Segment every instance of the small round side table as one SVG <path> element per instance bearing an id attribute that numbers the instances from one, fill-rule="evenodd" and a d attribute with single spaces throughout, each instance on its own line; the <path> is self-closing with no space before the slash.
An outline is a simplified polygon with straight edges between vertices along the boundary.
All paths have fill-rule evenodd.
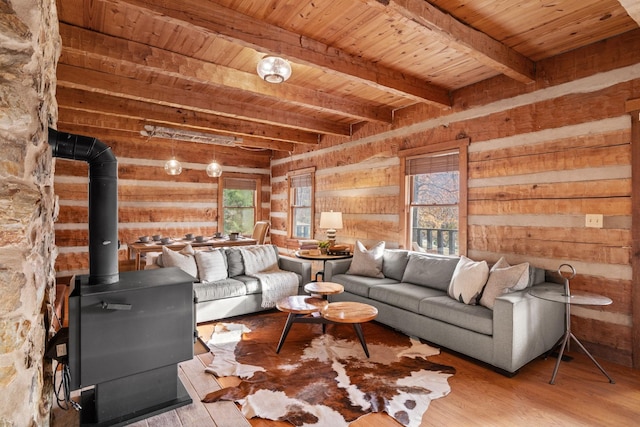
<path id="1" fill-rule="evenodd" d="M 550 289 L 543 286 L 533 287 L 529 292 L 532 296 L 546 300 L 565 304 L 565 333 L 558 343 L 554 347 L 561 345 L 560 349 L 550 382 L 550 384 L 554 384 L 561 360 L 566 347 L 570 346 L 570 340 L 573 339 L 582 350 L 609 380 L 610 384 L 616 384 L 612 378 L 596 360 L 571 331 L 571 326 L 570 313 L 571 305 L 582 305 L 603 306 L 611 304 L 612 300 L 607 297 L 599 295 L 586 293 L 572 294 L 569 288 L 569 280 L 576 276 L 575 268 L 568 264 L 562 264 L 558 269 L 558 274 L 564 278 L 564 293 L 555 289 Z M 571 275 L 567 276 L 562 270 L 563 266 L 571 269 Z"/>

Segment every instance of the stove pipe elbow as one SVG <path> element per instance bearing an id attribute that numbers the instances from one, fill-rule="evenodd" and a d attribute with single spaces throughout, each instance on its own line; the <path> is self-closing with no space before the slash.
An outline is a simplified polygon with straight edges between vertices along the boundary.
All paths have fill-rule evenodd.
<path id="1" fill-rule="evenodd" d="M 52 148 L 52 153 L 54 157 L 86 161 L 89 165 L 89 285 L 118 283 L 119 279 L 118 260 L 118 227 L 117 160 L 110 147 L 95 138 L 62 132 L 49 128 L 49 137 L 48 141 Z"/>

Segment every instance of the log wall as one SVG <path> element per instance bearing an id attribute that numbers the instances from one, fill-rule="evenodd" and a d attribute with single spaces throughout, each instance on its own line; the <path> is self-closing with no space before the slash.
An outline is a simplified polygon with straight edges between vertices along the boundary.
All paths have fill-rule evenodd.
<path id="1" fill-rule="evenodd" d="M 260 176 L 262 183 L 260 197 L 259 218 L 269 218 L 270 206 L 270 165 L 271 151 L 247 151 L 235 148 L 184 142 L 173 142 L 153 139 L 147 140 L 137 137 L 127 138 L 112 138 L 106 135 L 93 135 L 111 147 L 118 161 L 118 236 L 120 241 L 119 260 L 126 261 L 128 257 L 127 243 L 137 240 L 139 236 L 159 234 L 179 239 L 187 233 L 198 235 L 211 235 L 217 230 L 218 214 L 217 192 L 220 179 L 208 177 L 205 171 L 207 164 L 215 158 L 223 167 L 222 178 L 231 173 L 249 177 Z M 59 252 L 56 262 L 56 275 L 63 281 L 73 274 L 88 274 L 88 163 L 57 158 L 55 162 L 55 191 L 59 198 L 60 211 L 55 226 L 55 237 Z M 164 170 L 164 163 L 174 155 L 182 163 L 183 171 L 179 176 L 168 176 Z"/>
<path id="2" fill-rule="evenodd" d="M 434 119 L 432 107 L 416 106 L 397 112 L 393 125 L 368 125 L 355 129 L 347 142 L 327 137 L 317 150 L 298 150 L 290 156 L 281 156 L 272 161 L 272 241 L 284 248 L 288 246 L 286 172 L 316 166 L 316 214 L 315 235 L 321 239 L 324 231 L 318 229 L 319 212 L 327 210 L 343 211 L 345 229 L 338 230 L 338 241 L 352 243 L 359 239 L 367 246 L 384 239 L 389 247 L 400 247 L 403 241 L 400 229 L 401 200 L 398 150 L 447 141 L 463 137 L 470 139 L 468 171 L 468 257 L 494 262 L 502 255 L 512 264 L 525 261 L 547 270 L 549 280 L 560 280 L 555 273 L 560 264 L 569 263 L 576 268 L 578 275 L 571 281 L 572 289 L 598 293 L 610 297 L 614 303 L 606 307 L 575 307 L 572 311 L 572 330 L 595 355 L 626 365 L 632 365 L 633 352 L 631 240 L 631 119 L 625 111 L 625 101 L 640 97 L 640 30 L 537 63 L 537 83 L 525 86 L 500 76 L 454 93 L 455 108 Z M 604 228 L 585 228 L 585 214 L 604 214 Z"/>

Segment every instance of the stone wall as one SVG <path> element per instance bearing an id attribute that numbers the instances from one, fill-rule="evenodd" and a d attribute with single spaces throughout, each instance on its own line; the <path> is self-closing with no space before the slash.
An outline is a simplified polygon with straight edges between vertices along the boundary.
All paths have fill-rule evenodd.
<path id="1" fill-rule="evenodd" d="M 57 14 L 54 0 L 3 0 L 0 4 L 0 154 L 0 330 L 0 426 L 48 426 L 52 397 L 52 365 L 43 359 L 46 338 L 52 331 L 48 330 L 52 302 L 55 296 L 53 264 L 56 256 L 53 225 L 57 208 L 53 188 L 53 170 L 50 150 L 46 141 L 47 127 L 57 119 L 57 106 L 55 100 L 55 68 L 60 49 Z"/>

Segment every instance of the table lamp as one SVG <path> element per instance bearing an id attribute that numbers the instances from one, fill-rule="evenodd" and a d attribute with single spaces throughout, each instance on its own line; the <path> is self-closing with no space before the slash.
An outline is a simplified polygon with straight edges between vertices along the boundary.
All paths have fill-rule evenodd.
<path id="1" fill-rule="evenodd" d="M 329 212 L 321 212 L 320 219 L 320 223 L 319 227 L 326 229 L 327 240 L 331 243 L 331 245 L 335 244 L 336 234 L 336 229 L 343 229 L 342 212 L 335 212 L 331 211 Z"/>

